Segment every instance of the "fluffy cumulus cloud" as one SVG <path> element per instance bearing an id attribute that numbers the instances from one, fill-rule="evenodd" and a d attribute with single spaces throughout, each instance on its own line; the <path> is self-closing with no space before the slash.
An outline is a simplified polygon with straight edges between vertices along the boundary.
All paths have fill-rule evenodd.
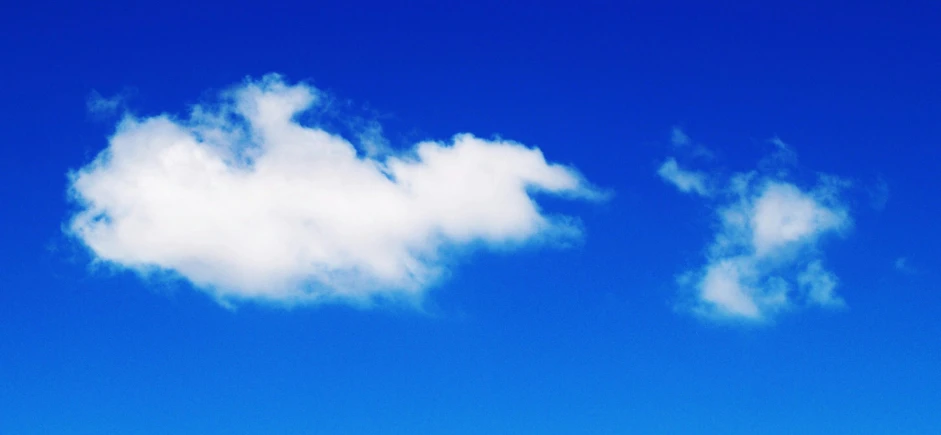
<path id="1" fill-rule="evenodd" d="M 829 235 L 842 233 L 853 224 L 848 211 L 841 201 L 841 193 L 848 183 L 833 176 L 819 176 L 815 186 L 805 188 L 786 178 L 790 172 L 777 167 L 730 175 L 720 192 L 707 198 L 711 207 L 716 211 L 717 230 L 712 243 L 707 247 L 704 265 L 681 275 L 680 282 L 692 297 L 691 303 L 694 311 L 713 318 L 731 318 L 760 321 L 769 319 L 779 312 L 800 306 L 840 307 L 845 303 L 835 292 L 839 282 L 836 276 L 824 267 L 819 241 Z M 660 168 L 659 175 L 683 192 L 698 192 L 691 181 L 677 181 L 677 177 L 668 175 L 677 164 L 671 159 Z M 771 142 L 777 149 L 773 157 L 780 165 L 796 163 L 796 155 L 777 138 Z M 788 158 L 782 159 L 780 155 L 785 150 Z M 770 166 L 767 160 L 761 166 Z M 702 179 L 703 175 L 691 179 Z"/>
<path id="2" fill-rule="evenodd" d="M 275 74 L 225 91 L 216 103 L 196 106 L 188 116 L 124 117 L 107 147 L 94 161 L 71 173 L 70 195 L 79 207 L 68 223 L 68 232 L 86 245 L 98 261 L 144 273 L 165 272 L 182 277 L 224 302 L 255 299 L 292 303 L 329 300 L 366 301 L 379 297 L 416 297 L 443 273 L 447 252 L 466 246 L 514 246 L 531 241 L 578 237 L 579 228 L 575 219 L 548 214 L 534 201 L 539 194 L 588 199 L 599 196 L 572 167 L 547 162 L 540 150 L 509 141 L 484 139 L 462 133 L 445 142 L 427 141 L 399 153 L 376 153 L 368 140 L 358 147 L 342 137 L 298 120 L 319 101 L 319 91 L 305 84 L 288 84 Z"/>

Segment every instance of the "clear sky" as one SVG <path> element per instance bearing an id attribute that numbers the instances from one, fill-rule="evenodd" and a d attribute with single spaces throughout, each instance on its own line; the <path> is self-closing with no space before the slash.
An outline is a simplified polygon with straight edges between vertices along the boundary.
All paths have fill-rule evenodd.
<path id="1" fill-rule="evenodd" d="M 152 3 L 20 2 L 0 13 L 3 153 L 0 170 L 0 434 L 798 434 L 941 434 L 941 307 L 938 218 L 941 214 L 941 7 L 935 2 L 648 3 L 450 2 L 178 2 Z"/>

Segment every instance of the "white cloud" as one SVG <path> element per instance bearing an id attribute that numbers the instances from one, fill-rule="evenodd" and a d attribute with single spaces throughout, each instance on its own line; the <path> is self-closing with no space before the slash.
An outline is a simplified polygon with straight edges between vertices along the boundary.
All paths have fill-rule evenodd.
<path id="1" fill-rule="evenodd" d="M 110 97 L 105 97 L 97 91 L 93 90 L 86 100 L 86 107 L 89 112 L 96 115 L 113 115 L 123 109 L 126 101 L 131 95 L 131 90 L 125 90 Z"/>
<path id="2" fill-rule="evenodd" d="M 790 146 L 786 143 L 779 137 L 776 136 L 768 140 L 777 148 L 778 152 L 783 152 L 796 157 L 796 154 L 791 150 Z"/>
<path id="3" fill-rule="evenodd" d="M 847 221 L 845 210 L 828 207 L 812 194 L 805 193 L 792 184 L 773 182 L 769 182 L 755 202 L 750 214 L 752 241 L 756 255 L 761 256 L 769 255 L 790 244 L 811 242 L 819 235 L 842 227 Z"/>
<path id="4" fill-rule="evenodd" d="M 767 142 L 774 146 L 774 150 L 765 158 L 758 163 L 758 168 L 766 173 L 772 173 L 777 177 L 782 178 L 787 177 L 790 173 L 791 169 L 798 165 L 798 159 L 797 155 L 790 146 L 778 137 L 774 137 Z"/>
<path id="5" fill-rule="evenodd" d="M 680 147 L 692 144 L 689 137 L 680 127 L 673 127 L 671 131 L 671 141 L 674 146 Z"/>
<path id="6" fill-rule="evenodd" d="M 681 169 L 674 158 L 670 158 L 662 164 L 658 170 L 658 175 L 665 180 L 671 183 L 680 190 L 685 193 L 695 193 L 707 197 L 710 193 L 707 187 L 707 176 L 703 173 Z"/>
<path id="7" fill-rule="evenodd" d="M 679 127 L 674 126 L 671 130 L 671 142 L 675 150 L 679 153 L 689 157 L 711 159 L 715 157 L 712 151 L 703 145 L 693 142 L 689 136 Z"/>
<path id="8" fill-rule="evenodd" d="M 823 268 L 820 260 L 814 260 L 807 266 L 805 270 L 798 275 L 798 282 L 811 302 L 824 306 L 843 306 L 844 302 L 841 298 L 835 295 L 834 290 L 838 283 L 836 276 Z"/>
<path id="9" fill-rule="evenodd" d="M 760 316 L 760 309 L 753 295 L 755 290 L 746 284 L 746 280 L 754 274 L 749 263 L 746 258 L 730 258 L 714 262 L 705 268 L 700 286 L 702 300 L 731 314 L 752 318 Z"/>
<path id="10" fill-rule="evenodd" d="M 318 90 L 304 84 L 288 85 L 274 74 L 225 92 L 218 104 L 195 107 L 188 120 L 165 115 L 141 118 L 128 116 L 120 123 L 108 147 L 93 162 L 71 174 L 71 195 L 81 207 L 68 223 L 68 231 L 86 245 L 99 261 L 145 273 L 156 271 L 175 273 L 223 301 L 258 299 L 292 303 L 328 300 L 367 301 L 376 297 L 416 297 L 444 271 L 446 251 L 471 245 L 500 246 L 579 236 L 579 227 L 572 219 L 543 212 L 533 198 L 539 194 L 591 199 L 600 197 L 573 168 L 547 162 L 539 150 L 506 140 L 487 140 L 459 133 L 449 142 L 421 142 L 408 152 L 374 157 L 384 145 L 375 129 L 364 133 L 376 147 L 359 151 L 346 139 L 298 121 L 298 116 L 318 103 Z"/>
<path id="11" fill-rule="evenodd" d="M 718 231 L 707 251 L 705 266 L 684 273 L 680 283 L 692 289 L 694 311 L 713 318 L 733 318 L 758 321 L 765 320 L 782 311 L 803 305 L 830 307 L 843 307 L 843 301 L 835 292 L 838 282 L 837 277 L 823 267 L 818 241 L 824 235 L 843 232 L 852 225 L 852 220 L 840 200 L 841 189 L 848 183 L 833 176 L 821 176 L 816 187 L 804 190 L 796 184 L 779 178 L 777 173 L 763 175 L 757 171 L 732 175 L 715 204 L 719 221 Z"/>

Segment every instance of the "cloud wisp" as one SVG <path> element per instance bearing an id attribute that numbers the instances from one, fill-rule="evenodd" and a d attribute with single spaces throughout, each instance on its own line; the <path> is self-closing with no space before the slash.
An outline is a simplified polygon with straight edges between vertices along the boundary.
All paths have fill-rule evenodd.
<path id="1" fill-rule="evenodd" d="M 666 181 L 674 185 L 676 188 L 685 193 L 694 193 L 703 196 L 710 196 L 711 192 L 707 185 L 707 177 L 705 173 L 694 171 L 690 171 L 680 168 L 675 158 L 669 158 L 662 164 L 658 170 L 658 175 Z"/>
<path id="2" fill-rule="evenodd" d="M 671 143 L 675 151 L 692 157 L 710 160 L 716 157 L 715 155 L 710 149 L 703 145 L 695 142 L 678 126 L 674 126 L 671 131 Z"/>
<path id="3" fill-rule="evenodd" d="M 773 163 L 796 164 L 796 154 L 778 138 L 771 141 L 777 149 L 772 157 L 759 164 L 759 170 L 734 174 L 712 195 L 704 195 L 694 187 L 696 183 L 668 175 L 678 164 L 670 157 L 657 173 L 681 191 L 700 193 L 717 213 L 717 230 L 712 243 L 707 247 L 704 266 L 683 273 L 679 280 L 685 294 L 693 295 L 683 304 L 689 304 L 694 312 L 710 318 L 761 321 L 769 320 L 779 313 L 800 306 L 842 307 L 845 302 L 834 292 L 839 282 L 835 275 L 824 268 L 819 242 L 825 236 L 842 233 L 852 226 L 852 220 L 840 197 L 847 183 L 839 178 L 821 175 L 814 187 L 804 188 L 788 179 L 788 171 L 773 167 Z M 706 178 L 705 173 L 697 172 L 697 180 Z"/>
<path id="4" fill-rule="evenodd" d="M 571 167 L 547 162 L 540 150 L 511 141 L 483 139 L 460 133 L 447 142 L 425 141 L 404 152 L 379 152 L 364 145 L 358 148 L 344 138 L 297 120 L 321 99 L 318 90 L 306 84 L 289 84 L 276 74 L 226 90 L 214 104 L 196 106 L 185 120 L 172 116 L 124 117 L 106 149 L 92 162 L 70 174 L 70 195 L 79 208 L 67 223 L 67 232 L 86 245 L 97 261 L 146 274 L 170 272 L 226 303 L 242 300 L 263 300 L 287 303 L 334 301 L 361 303 L 380 298 L 417 298 L 447 270 L 447 252 L 471 246 L 504 247 L 534 242 L 580 237 L 577 219 L 545 213 L 534 199 L 541 194 L 577 199 L 597 199 L 601 196 Z M 377 129 L 365 132 L 375 137 Z"/>
<path id="5" fill-rule="evenodd" d="M 94 90 L 90 93 L 86 100 L 86 107 L 89 113 L 96 116 L 111 116 L 119 113 L 126 108 L 126 102 L 132 95 L 134 91 L 126 89 L 120 93 L 107 97 Z"/>
<path id="6" fill-rule="evenodd" d="M 917 270 L 911 263 L 907 257 L 898 257 L 893 263 L 894 269 L 898 272 L 907 275 L 911 275 L 916 274 Z"/>

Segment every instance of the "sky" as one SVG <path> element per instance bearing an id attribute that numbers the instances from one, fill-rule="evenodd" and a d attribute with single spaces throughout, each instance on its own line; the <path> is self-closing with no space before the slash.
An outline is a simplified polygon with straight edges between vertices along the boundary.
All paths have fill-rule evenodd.
<path id="1" fill-rule="evenodd" d="M 920 434 L 941 432 L 941 235 L 936 224 L 941 194 L 941 6 L 932 2 L 747 2 L 626 4 L 622 2 L 347 2 L 171 2 L 157 4 L 41 2 L 12 6 L 1 16 L 3 154 L 0 168 L 0 433 L 21 434 L 790 434 L 797 433 Z"/>

